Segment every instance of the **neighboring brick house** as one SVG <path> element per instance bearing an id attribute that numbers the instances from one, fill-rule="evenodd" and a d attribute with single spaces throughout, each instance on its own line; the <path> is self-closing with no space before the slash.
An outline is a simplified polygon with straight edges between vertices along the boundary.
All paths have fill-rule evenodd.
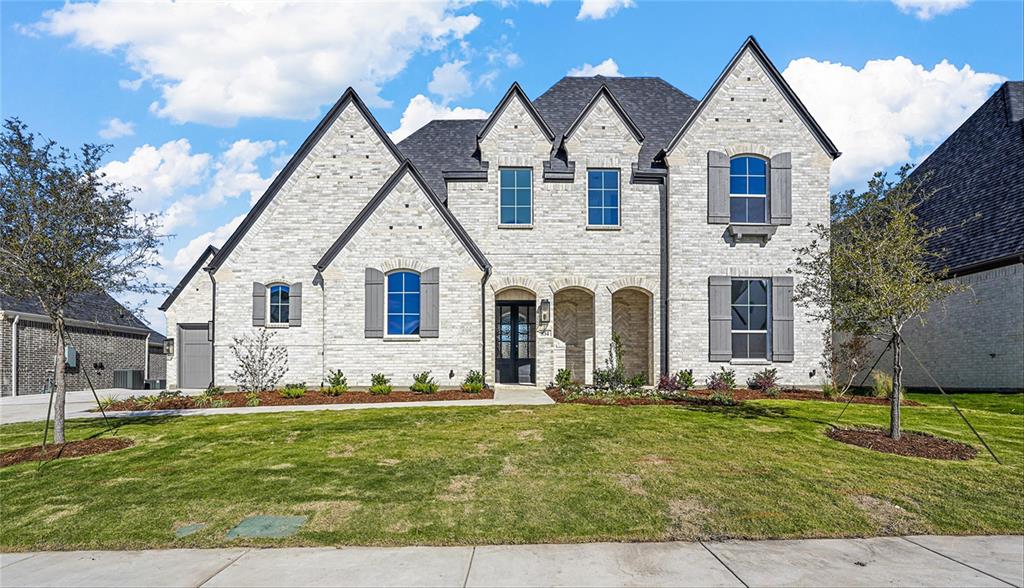
<path id="1" fill-rule="evenodd" d="M 163 346 L 164 337 L 149 328 L 104 291 L 76 296 L 66 311 L 69 340 L 77 355 L 66 370 L 68 391 L 87 390 L 90 382 L 98 389 L 114 387 L 114 370 L 140 370 L 144 379 L 166 380 L 166 368 Z M 51 321 L 36 300 L 21 299 L 0 293 L 0 396 L 36 394 L 45 392 L 48 376 L 53 373 L 55 338 Z"/>
<path id="2" fill-rule="evenodd" d="M 904 330 L 904 339 L 943 389 L 996 390 L 1024 390 L 1024 164 L 1024 81 L 1006 82 L 913 172 L 911 177 L 935 193 L 917 209 L 920 218 L 927 226 L 947 229 L 929 245 L 945 256 L 942 266 L 967 288 L 934 305 L 924 317 L 925 322 L 911 321 Z M 903 352 L 903 380 L 908 387 L 932 388 L 936 385 L 909 353 Z"/>
<path id="3" fill-rule="evenodd" d="M 442 384 L 457 383 L 471 370 L 483 371 L 488 382 L 547 383 L 565 366 L 577 380 L 589 382 L 608 356 L 615 334 L 621 340 L 625 370 L 653 382 L 662 373 L 691 367 L 699 380 L 722 366 L 733 366 L 741 379 L 766 366 L 777 368 L 784 383 L 817 384 L 822 328 L 792 303 L 794 248 L 813 239 L 807 225 L 829 222 L 829 167 L 839 153 L 755 42 L 749 37 L 702 100 L 697 101 L 658 78 L 564 78 L 532 102 L 515 83 L 486 120 L 434 120 L 395 146 L 351 88 L 330 110 L 223 247 L 207 249 L 163 305 L 175 354 L 169 358 L 168 379 L 172 387 L 232 386 L 232 340 L 266 327 L 276 333 L 275 342 L 289 348 L 287 381 L 321 382 L 332 368 L 344 371 L 353 385 L 368 385 L 371 372 L 384 372 L 400 385 L 409 384 L 415 371 L 431 370 Z"/>

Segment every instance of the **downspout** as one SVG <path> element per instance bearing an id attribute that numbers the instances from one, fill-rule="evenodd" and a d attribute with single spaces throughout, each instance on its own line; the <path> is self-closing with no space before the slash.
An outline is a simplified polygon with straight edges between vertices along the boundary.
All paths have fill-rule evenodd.
<path id="1" fill-rule="evenodd" d="M 670 235 L 669 224 L 669 190 L 670 174 L 666 173 L 659 187 L 662 204 L 661 235 L 660 291 L 661 303 L 661 355 L 660 359 L 661 367 L 660 374 L 667 374 L 669 370 L 669 297 L 670 283 L 669 259 L 671 250 L 669 242 Z"/>
<path id="2" fill-rule="evenodd" d="M 481 374 L 485 379 L 487 361 L 486 360 L 487 332 L 486 334 L 487 315 L 488 316 L 486 305 L 486 285 L 491 274 L 491 268 L 487 267 L 484 272 L 481 282 L 481 338 L 482 342 L 481 355 Z"/>
<path id="3" fill-rule="evenodd" d="M 17 388 L 18 374 L 18 330 L 17 330 L 20 319 L 20 315 L 15 315 L 12 324 L 12 370 L 11 374 L 12 390 L 12 396 L 17 396 L 18 394 Z"/>
<path id="4" fill-rule="evenodd" d="M 326 299 L 325 282 L 322 274 L 319 268 L 314 265 L 316 272 L 313 282 L 314 285 L 319 285 L 321 289 L 321 383 L 322 388 L 326 380 Z"/>
<path id="5" fill-rule="evenodd" d="M 145 340 L 144 355 L 144 380 L 149 380 L 150 370 L 149 351 L 150 337 L 151 337 L 148 333 Z"/>
<path id="6" fill-rule="evenodd" d="M 209 387 L 213 387 L 216 379 L 215 362 L 216 352 L 215 354 L 216 324 L 216 296 L 217 284 L 214 275 L 214 268 L 209 267 L 204 269 L 208 272 L 210 277 L 212 286 L 211 297 L 211 318 L 208 330 L 208 334 L 211 344 L 211 379 Z"/>

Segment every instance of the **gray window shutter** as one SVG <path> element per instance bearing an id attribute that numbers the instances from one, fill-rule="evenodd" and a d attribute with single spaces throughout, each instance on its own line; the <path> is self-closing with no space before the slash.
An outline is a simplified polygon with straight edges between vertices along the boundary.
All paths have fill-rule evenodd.
<path id="1" fill-rule="evenodd" d="M 384 274 L 379 270 L 372 268 L 365 268 L 365 300 L 364 304 L 365 316 L 364 334 L 365 338 L 382 338 L 385 320 L 384 305 Z"/>
<path id="2" fill-rule="evenodd" d="M 790 225 L 792 221 L 792 190 L 791 167 L 791 155 L 788 151 L 772 156 L 770 164 L 770 207 L 771 225 Z"/>
<path id="3" fill-rule="evenodd" d="M 792 362 L 794 358 L 794 340 L 793 287 L 794 281 L 792 276 L 779 276 L 772 278 L 772 360 L 780 362 Z"/>
<path id="4" fill-rule="evenodd" d="M 302 300 L 302 282 L 294 283 L 289 286 L 289 327 L 297 327 L 301 326 Z"/>
<path id="5" fill-rule="evenodd" d="M 730 182 L 730 161 L 727 154 L 717 151 L 708 151 L 708 224 L 728 224 L 730 220 L 729 190 Z"/>
<path id="6" fill-rule="evenodd" d="M 257 282 L 253 282 L 252 301 L 252 325 L 255 327 L 262 327 L 266 325 L 266 300 L 267 290 L 264 284 Z"/>
<path id="7" fill-rule="evenodd" d="M 421 275 L 421 307 L 420 338 L 437 338 L 439 334 L 439 268 L 434 267 L 424 271 Z"/>
<path id="8" fill-rule="evenodd" d="M 731 343 L 731 278 L 727 276 L 709 276 L 709 283 L 709 360 L 715 362 L 732 360 Z"/>

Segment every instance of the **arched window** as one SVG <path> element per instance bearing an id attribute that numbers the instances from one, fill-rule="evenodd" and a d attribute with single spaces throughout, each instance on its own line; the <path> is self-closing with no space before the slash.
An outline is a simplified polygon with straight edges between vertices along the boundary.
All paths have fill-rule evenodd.
<path id="1" fill-rule="evenodd" d="M 740 156 L 731 158 L 730 173 L 730 222 L 750 224 L 767 224 L 768 216 L 767 179 L 767 162 L 763 159 L 751 156 Z"/>
<path id="2" fill-rule="evenodd" d="M 419 335 L 420 319 L 420 275 L 410 271 L 397 271 L 389 274 L 386 281 L 387 329 L 387 335 Z"/>
<path id="3" fill-rule="evenodd" d="M 290 303 L 289 286 L 283 284 L 269 285 L 269 316 L 270 318 L 269 323 L 272 325 L 289 324 L 289 309 Z"/>

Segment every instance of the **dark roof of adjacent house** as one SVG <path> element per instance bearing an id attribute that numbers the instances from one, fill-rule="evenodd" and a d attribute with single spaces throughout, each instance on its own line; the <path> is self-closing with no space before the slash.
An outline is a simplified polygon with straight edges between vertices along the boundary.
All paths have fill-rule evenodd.
<path id="1" fill-rule="evenodd" d="M 99 291 L 77 295 L 73 297 L 66 310 L 65 317 L 72 320 L 145 330 L 151 330 L 148 326 L 136 317 L 127 309 L 105 292 Z M 0 309 L 13 313 L 20 313 L 46 316 L 46 312 L 38 300 L 27 298 L 20 298 L 0 293 Z"/>
<path id="2" fill-rule="evenodd" d="M 928 227 L 945 227 L 946 231 L 933 240 L 930 247 L 945 254 L 944 266 L 956 274 L 1021 259 L 1024 254 L 1024 121 L 1024 81 L 1006 82 L 910 175 L 935 193 L 918 208 L 918 216 Z"/>

